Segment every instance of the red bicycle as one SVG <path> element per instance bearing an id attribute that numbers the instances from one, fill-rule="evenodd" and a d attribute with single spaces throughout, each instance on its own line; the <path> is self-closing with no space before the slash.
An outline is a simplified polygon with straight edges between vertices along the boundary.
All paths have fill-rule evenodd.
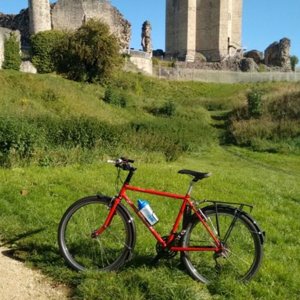
<path id="1" fill-rule="evenodd" d="M 118 170 L 124 170 L 129 172 L 117 196 L 109 197 L 100 195 L 83 198 L 77 201 L 67 209 L 61 220 L 58 231 L 58 241 L 61 254 L 72 268 L 76 270 L 97 269 L 105 271 L 117 270 L 132 258 L 132 254 L 135 246 L 136 232 L 134 220 L 127 209 L 121 202 L 125 200 L 157 240 L 155 262 L 162 258 L 172 258 L 179 252 L 184 265 L 193 278 L 202 282 L 207 283 L 215 279 L 222 274 L 233 275 L 238 279 L 245 281 L 250 279 L 256 274 L 262 261 L 263 251 L 264 234 L 251 216 L 244 211 L 244 207 L 253 207 L 243 203 L 232 203 L 206 200 L 198 202 L 191 198 L 191 194 L 194 183 L 210 176 L 210 174 L 188 170 L 182 170 L 177 173 L 193 176 L 193 178 L 185 195 L 146 189 L 130 185 L 131 180 L 136 170 L 131 164 L 135 161 L 125 158 L 112 161 Z M 170 198 L 183 201 L 173 226 L 168 236 L 161 236 L 150 222 L 128 197 L 127 191 L 143 193 Z M 198 204 L 209 202 L 211 204 L 200 209 Z"/>

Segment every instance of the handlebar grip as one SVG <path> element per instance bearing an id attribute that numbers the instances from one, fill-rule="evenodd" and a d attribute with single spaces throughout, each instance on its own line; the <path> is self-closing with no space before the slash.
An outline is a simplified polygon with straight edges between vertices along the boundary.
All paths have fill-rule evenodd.
<path id="1" fill-rule="evenodd" d="M 117 162 L 114 160 L 107 160 L 107 163 L 110 163 L 115 164 Z"/>

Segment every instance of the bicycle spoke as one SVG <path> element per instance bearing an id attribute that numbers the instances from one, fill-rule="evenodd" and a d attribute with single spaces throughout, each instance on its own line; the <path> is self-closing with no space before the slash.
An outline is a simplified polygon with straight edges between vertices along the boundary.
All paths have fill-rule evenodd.
<path id="1" fill-rule="evenodd" d="M 259 238 L 253 227 L 247 219 L 243 219 L 240 215 L 236 215 L 234 209 L 222 208 L 218 208 L 218 219 L 216 216 L 216 212 L 212 210 L 208 212 L 208 223 L 215 232 L 218 222 L 218 231 L 220 240 L 223 244 L 224 250 L 220 253 L 209 254 L 201 251 L 187 252 L 183 254 L 183 261 L 191 275 L 196 279 L 204 282 L 208 282 L 215 279 L 222 274 L 228 276 L 232 275 L 237 277 L 242 280 L 247 279 L 255 273 L 259 265 L 261 257 L 260 254 L 261 248 Z M 184 237 L 183 246 L 194 246 L 196 241 L 197 246 L 205 246 L 209 239 L 203 238 L 204 233 L 204 229 L 200 221 L 195 220 L 188 230 L 188 234 Z M 224 236 L 227 239 L 224 241 Z"/>
<path id="2" fill-rule="evenodd" d="M 125 218 L 125 214 L 117 209 L 116 214 L 114 215 L 110 225 L 102 234 L 95 238 L 92 237 L 92 233 L 104 224 L 109 211 L 107 208 L 107 202 L 102 201 L 97 198 L 92 198 L 92 200 L 86 199 L 78 202 L 78 209 L 76 205 L 74 210 L 70 209 L 70 214 L 66 216 L 66 221 L 62 222 L 60 232 L 63 233 L 60 240 L 60 248 L 70 265 L 76 269 L 82 270 L 88 268 L 113 269 L 117 268 L 124 263 L 126 257 L 129 256 L 125 254 L 131 249 L 130 225 Z"/>

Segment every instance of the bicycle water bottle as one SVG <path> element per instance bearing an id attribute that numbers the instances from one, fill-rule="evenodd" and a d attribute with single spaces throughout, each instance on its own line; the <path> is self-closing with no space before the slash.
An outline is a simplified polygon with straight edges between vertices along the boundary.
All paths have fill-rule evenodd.
<path id="1" fill-rule="evenodd" d="M 155 214 L 147 201 L 140 199 L 138 201 L 138 208 L 139 210 L 151 226 L 155 225 L 159 220 L 157 216 Z"/>

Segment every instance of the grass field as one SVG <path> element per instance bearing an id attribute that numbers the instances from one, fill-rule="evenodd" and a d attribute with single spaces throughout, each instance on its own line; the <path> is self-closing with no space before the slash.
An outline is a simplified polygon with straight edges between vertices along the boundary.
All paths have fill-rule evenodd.
<path id="1" fill-rule="evenodd" d="M 65 209 L 75 200 L 84 196 L 100 193 L 111 195 L 115 193 L 114 185 L 115 171 L 113 167 L 102 162 L 51 168 L 32 167 L 7 169 L 0 170 L 1 185 L 0 190 L 0 224 L 2 240 L 12 247 L 15 256 L 23 259 L 29 264 L 42 269 L 45 273 L 59 281 L 73 285 L 76 297 L 88 299 L 193 299 L 286 299 L 297 299 L 299 295 L 300 262 L 298 253 L 299 245 L 298 233 L 300 228 L 298 218 L 300 211 L 299 207 L 300 191 L 299 183 L 300 169 L 300 160 L 298 156 L 287 156 L 280 154 L 269 154 L 255 153 L 232 147 L 227 148 L 215 148 L 210 151 L 182 158 L 174 163 L 137 163 L 138 169 L 134 183 L 140 185 L 184 193 L 189 179 L 177 174 L 178 169 L 189 168 L 213 172 L 214 176 L 200 183 L 195 190 L 194 196 L 199 199 L 221 199 L 227 201 L 241 201 L 254 204 L 253 215 L 266 232 L 265 255 L 262 267 L 255 279 L 246 285 L 229 280 L 206 286 L 192 280 L 180 266 L 178 256 L 170 261 L 161 261 L 157 267 L 151 267 L 151 260 L 155 255 L 155 244 L 149 232 L 145 233 L 138 221 L 138 240 L 133 260 L 118 273 L 76 273 L 67 268 L 58 253 L 56 238 L 57 225 Z M 178 206 L 172 202 L 164 201 L 150 197 L 151 205 L 160 219 L 157 229 L 166 235 L 169 231 L 171 219 Z"/>
<path id="2" fill-rule="evenodd" d="M 225 143 L 226 117 L 230 111 L 245 105 L 248 91 L 255 87 L 264 92 L 266 103 L 292 92 L 294 103 L 299 103 L 300 83 L 283 83 L 239 84 L 234 85 L 160 81 L 135 74 L 118 75 L 108 87 L 75 83 L 53 75 L 31 75 L 5 71 L 0 71 L 0 162 L 2 166 L 0 170 L 0 241 L 11 248 L 14 256 L 25 261 L 29 265 L 40 269 L 49 276 L 72 287 L 75 299 L 152 299 L 156 300 L 175 299 L 299 299 L 300 274 L 299 239 L 300 190 L 299 181 L 300 171 L 299 136 L 293 136 L 293 141 L 284 142 L 282 153 L 253 152 L 248 148 L 241 148 Z M 185 194 L 189 180 L 186 176 L 178 175 L 177 171 L 184 168 L 212 172 L 214 176 L 201 182 L 194 191 L 194 198 L 250 203 L 254 205 L 253 215 L 266 233 L 265 256 L 260 272 L 249 284 L 243 284 L 227 278 L 206 286 L 192 280 L 180 264 L 178 256 L 170 261 L 162 261 L 155 267 L 150 263 L 155 255 L 155 240 L 136 219 L 138 237 L 133 260 L 118 272 L 106 273 L 89 272 L 79 273 L 70 270 L 59 255 L 57 241 L 57 229 L 59 221 L 67 207 L 77 199 L 98 193 L 114 195 L 116 171 L 113 166 L 105 163 L 106 158 L 123 154 L 136 159 L 138 168 L 133 184 Z M 169 233 L 178 204 L 163 198 L 146 197 L 161 221 L 155 226 L 163 236 Z M 113 100 L 126 102 L 126 107 L 104 102 L 105 94 L 108 88 L 118 92 Z M 297 118 L 293 123 L 295 135 L 298 131 Z M 265 120 L 256 127 L 261 128 L 270 123 Z M 140 195 L 133 195 L 133 201 L 137 200 Z M 292 110 L 294 116 L 300 111 Z M 258 138 L 262 131 L 257 131 Z"/>

